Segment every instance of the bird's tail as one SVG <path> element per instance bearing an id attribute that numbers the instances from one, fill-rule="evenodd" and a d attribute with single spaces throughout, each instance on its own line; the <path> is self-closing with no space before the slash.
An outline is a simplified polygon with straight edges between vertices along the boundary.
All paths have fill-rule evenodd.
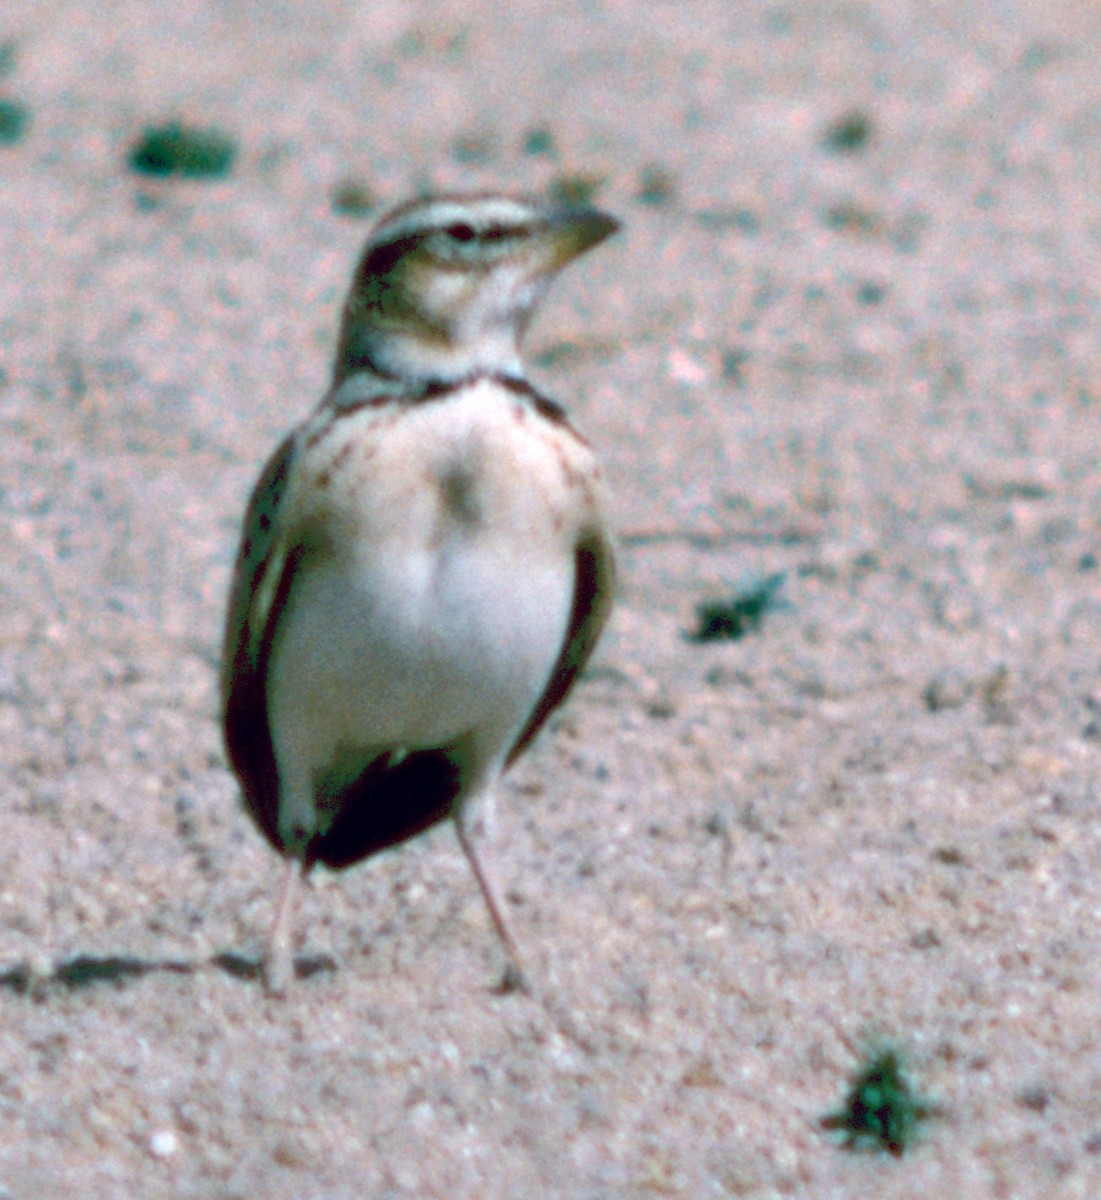
<path id="1" fill-rule="evenodd" d="M 333 869 L 342 869 L 413 836 L 450 816 L 460 785 L 457 765 L 445 749 L 414 751 L 396 761 L 393 755 L 383 755 L 371 762 L 351 780 L 344 780 L 322 801 L 333 808 L 337 815 L 324 833 L 316 837 L 307 849 L 307 865 L 319 862 Z"/>

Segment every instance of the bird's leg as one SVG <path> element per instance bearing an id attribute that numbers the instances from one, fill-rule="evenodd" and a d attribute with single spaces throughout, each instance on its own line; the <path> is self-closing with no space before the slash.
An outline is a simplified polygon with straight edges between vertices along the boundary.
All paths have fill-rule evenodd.
<path id="1" fill-rule="evenodd" d="M 293 923 L 294 901 L 301 880 L 307 869 L 302 859 L 293 856 L 288 861 L 277 903 L 275 916 L 266 943 L 262 967 L 265 990 L 269 995 L 278 996 L 285 992 L 294 975 L 294 964 L 291 942 Z"/>
<path id="2" fill-rule="evenodd" d="M 508 964 L 500 987 L 503 992 L 519 991 L 527 993 L 528 989 L 516 943 L 505 921 L 492 890 L 488 878 L 482 868 L 467 830 L 463 810 L 459 809 L 455 814 L 455 825 L 460 845 L 476 879 L 494 927 L 505 951 Z"/>
<path id="3" fill-rule="evenodd" d="M 488 880 L 475 853 L 469 832 L 464 823 L 463 809 L 459 808 L 454 814 L 456 828 L 460 844 L 475 876 L 496 932 L 506 952 L 507 964 L 500 988 L 503 993 L 518 991 L 535 999 L 541 1004 L 560 1032 L 588 1055 L 596 1052 L 592 1042 L 576 1024 L 571 1015 L 553 995 L 532 989 L 522 969 L 517 945 L 504 919 Z M 486 809 L 491 810 L 492 806 L 487 804 Z"/>

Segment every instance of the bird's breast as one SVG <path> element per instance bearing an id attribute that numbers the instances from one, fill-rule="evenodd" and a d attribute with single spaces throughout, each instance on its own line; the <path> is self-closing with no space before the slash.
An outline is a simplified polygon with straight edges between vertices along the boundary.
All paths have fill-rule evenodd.
<path id="1" fill-rule="evenodd" d="M 330 730 L 327 741 L 386 743 L 392 735 L 422 745 L 441 745 L 478 723 L 496 722 L 503 730 L 521 726 L 542 693 L 565 640 L 574 589 L 574 539 L 584 503 L 574 449 L 560 443 L 564 434 L 513 400 L 487 391 L 489 384 L 473 386 L 451 403 L 429 403 L 357 421 L 354 413 L 317 444 L 300 469 L 327 478 L 324 487 L 312 486 L 305 555 L 274 645 L 270 680 L 289 719 L 300 720 L 307 709 Z"/>
<path id="2" fill-rule="evenodd" d="M 598 469 L 587 446 L 566 423 L 552 421 L 492 379 L 461 385 L 442 397 L 333 413 L 323 432 L 307 449 L 299 467 L 299 522 L 316 530 L 324 529 L 333 540 L 443 537 L 451 534 L 560 542 L 571 535 L 571 517 L 580 517 L 590 503 Z"/>

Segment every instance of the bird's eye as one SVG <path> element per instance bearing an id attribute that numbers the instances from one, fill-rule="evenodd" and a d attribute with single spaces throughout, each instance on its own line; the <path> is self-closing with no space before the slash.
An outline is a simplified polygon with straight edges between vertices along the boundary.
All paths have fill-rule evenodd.
<path id="1" fill-rule="evenodd" d="M 483 242 L 495 242 L 504 240 L 511 236 L 512 231 L 509 227 L 501 225 L 495 225 L 485 230 L 481 236 Z"/>
<path id="2" fill-rule="evenodd" d="M 448 226 L 445 231 L 449 238 L 455 241 L 465 243 L 472 241 L 477 237 L 476 231 L 470 224 L 463 222 L 457 222 Z"/>

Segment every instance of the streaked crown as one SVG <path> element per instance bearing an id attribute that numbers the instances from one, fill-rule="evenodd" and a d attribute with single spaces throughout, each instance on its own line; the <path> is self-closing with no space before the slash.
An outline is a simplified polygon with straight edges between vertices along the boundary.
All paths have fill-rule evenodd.
<path id="1" fill-rule="evenodd" d="M 520 341 L 539 299 L 559 269 L 618 229 L 618 221 L 590 207 L 554 207 L 497 195 L 440 196 L 407 204 L 386 215 L 372 231 L 352 281 L 344 311 L 334 371 L 333 387 L 355 372 L 366 371 L 410 382 L 447 381 L 480 372 L 521 375 Z"/>

